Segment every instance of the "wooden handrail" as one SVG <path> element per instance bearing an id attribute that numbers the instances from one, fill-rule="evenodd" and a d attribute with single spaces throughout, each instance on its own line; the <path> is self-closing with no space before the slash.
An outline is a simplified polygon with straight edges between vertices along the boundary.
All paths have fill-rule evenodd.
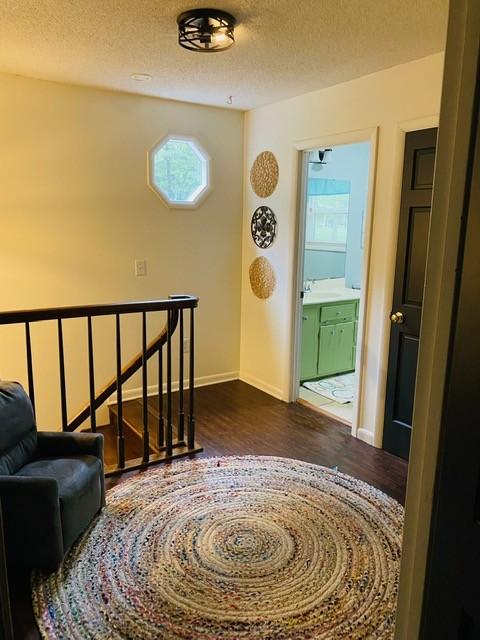
<path id="1" fill-rule="evenodd" d="M 166 299 L 161 299 L 152 301 L 117 303 L 98 305 L 75 306 L 28 310 L 24 310 L 0 312 L 0 325 L 23 323 L 50 320 L 70 319 L 75 318 L 101 316 L 159 311 L 177 310 L 181 308 L 196 308 L 198 304 L 198 297 L 186 295 L 173 295 Z"/>
<path id="2" fill-rule="evenodd" d="M 94 409 L 98 409 L 117 389 L 117 377 L 115 376 L 96 393 L 93 403 Z M 124 384 L 129 378 L 141 368 L 143 361 L 143 354 L 140 352 L 123 367 L 120 381 L 120 385 Z M 70 432 L 78 429 L 81 425 L 91 414 L 91 405 L 89 401 L 68 423 L 65 430 Z M 149 343 L 146 352 L 146 356 L 147 360 L 155 354 L 167 341 L 168 323 L 166 323 L 160 334 Z M 177 327 L 179 313 L 177 308 L 172 311 L 172 326 L 170 329 L 172 335 Z"/>

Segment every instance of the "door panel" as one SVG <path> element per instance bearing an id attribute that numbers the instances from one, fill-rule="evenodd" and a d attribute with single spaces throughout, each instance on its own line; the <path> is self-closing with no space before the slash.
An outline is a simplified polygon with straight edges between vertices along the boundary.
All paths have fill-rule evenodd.
<path id="1" fill-rule="evenodd" d="M 429 129 L 406 134 L 401 204 L 400 211 L 392 313 L 399 313 L 401 322 L 392 324 L 388 364 L 383 449 L 408 460 L 410 444 L 418 351 L 429 230 L 437 129 Z"/>
<path id="2" fill-rule="evenodd" d="M 405 288 L 404 303 L 406 305 L 421 307 L 423 298 L 426 261 L 425 260 L 425 249 L 428 243 L 428 239 L 430 216 L 430 209 L 425 207 L 412 207 L 410 211 L 407 265 L 406 284 Z"/>
<path id="3" fill-rule="evenodd" d="M 412 423 L 413 411 L 413 403 L 415 387 L 415 379 L 410 374 L 417 364 L 419 340 L 416 336 L 412 336 L 405 334 L 401 334 L 399 344 L 397 393 L 395 399 L 394 420 L 402 423 L 409 427 Z M 408 448 L 406 453 L 408 454 Z"/>
<path id="4" fill-rule="evenodd" d="M 431 146 L 414 150 L 413 158 L 414 166 L 412 184 L 412 189 L 416 190 L 421 189 L 432 189 L 435 157 L 435 143 Z"/>

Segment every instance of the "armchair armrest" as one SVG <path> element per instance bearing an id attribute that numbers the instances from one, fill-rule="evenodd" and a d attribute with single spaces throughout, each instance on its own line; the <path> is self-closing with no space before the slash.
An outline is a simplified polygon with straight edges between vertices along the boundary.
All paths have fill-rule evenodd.
<path id="1" fill-rule="evenodd" d="M 58 507 L 59 494 L 57 481 L 53 478 L 42 478 L 26 476 L 6 476 L 0 475 L 0 497 L 4 508 L 11 501 L 19 504 L 27 502 L 37 503 L 41 503 L 42 509 L 53 507 Z"/>
<path id="2" fill-rule="evenodd" d="M 37 435 L 37 443 L 36 458 L 90 455 L 96 456 L 103 461 L 103 434 L 68 432 L 45 432 L 39 431 Z"/>
<path id="3" fill-rule="evenodd" d="M 8 561 L 28 566 L 42 566 L 56 568 L 63 557 L 63 544 L 58 485 L 54 478 L 43 478 L 23 476 L 0 476 L 0 496 L 3 514 L 5 540 L 7 549 Z"/>

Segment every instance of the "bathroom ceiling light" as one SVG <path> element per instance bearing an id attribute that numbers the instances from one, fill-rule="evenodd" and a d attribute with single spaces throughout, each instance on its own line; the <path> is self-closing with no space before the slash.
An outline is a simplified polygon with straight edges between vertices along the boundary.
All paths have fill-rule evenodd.
<path id="1" fill-rule="evenodd" d="M 318 160 L 313 160 L 309 159 L 309 164 L 318 165 L 326 165 L 331 153 L 332 153 L 332 149 L 331 148 L 328 148 L 324 149 L 319 149 L 317 152 L 318 156 Z"/>
<path id="2" fill-rule="evenodd" d="M 224 51 L 231 47 L 234 43 L 234 28 L 237 20 L 229 13 L 216 9 L 194 9 L 183 13 L 178 16 L 177 21 L 179 32 L 178 42 L 182 47 L 191 51 L 202 52 L 213 52 Z"/>
<path id="3" fill-rule="evenodd" d="M 145 73 L 134 73 L 129 77 L 134 80 L 140 82 L 148 81 L 152 79 L 152 75 Z"/>

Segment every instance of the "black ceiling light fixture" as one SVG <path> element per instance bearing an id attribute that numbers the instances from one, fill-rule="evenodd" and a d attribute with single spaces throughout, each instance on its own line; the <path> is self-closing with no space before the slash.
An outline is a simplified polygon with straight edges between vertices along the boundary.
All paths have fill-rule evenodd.
<path id="1" fill-rule="evenodd" d="M 315 165 L 326 165 L 331 153 L 332 153 L 332 149 L 330 148 L 327 148 L 323 149 L 319 149 L 317 153 L 318 153 L 318 160 L 313 160 L 309 159 L 309 163 Z"/>
<path id="2" fill-rule="evenodd" d="M 201 52 L 217 52 L 229 49 L 234 43 L 234 28 L 237 20 L 229 13 L 216 9 L 194 9 L 180 14 L 177 19 L 179 31 L 179 44 L 184 48 L 192 51 Z"/>

